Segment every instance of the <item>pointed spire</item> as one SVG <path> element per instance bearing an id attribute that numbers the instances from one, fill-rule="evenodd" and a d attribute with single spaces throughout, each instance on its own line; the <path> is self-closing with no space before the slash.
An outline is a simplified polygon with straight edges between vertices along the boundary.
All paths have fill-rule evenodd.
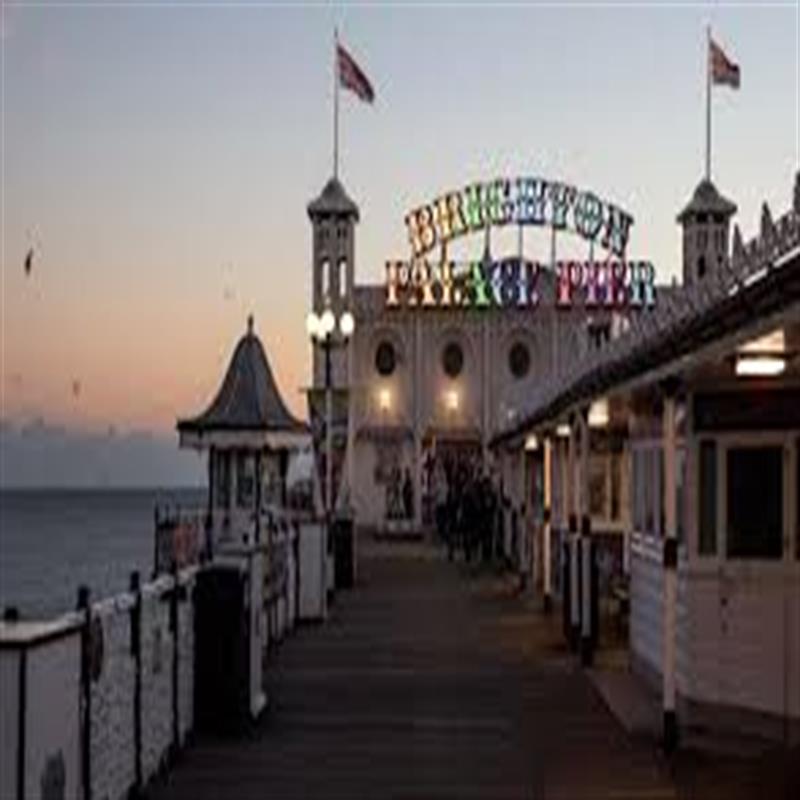
<path id="1" fill-rule="evenodd" d="M 773 239 L 776 232 L 775 227 L 768 204 L 765 201 L 762 206 L 760 229 L 760 238 L 764 241 L 769 241 Z"/>
<path id="2" fill-rule="evenodd" d="M 796 214 L 800 215 L 800 171 L 799 169 L 795 176 L 794 190 L 793 197 L 793 209 Z"/>
<path id="3" fill-rule="evenodd" d="M 740 259 L 744 257 L 744 248 L 740 229 L 737 223 L 734 225 L 733 240 L 733 244 L 732 249 L 734 260 L 738 261 Z"/>
<path id="4" fill-rule="evenodd" d="M 253 335 L 254 323 L 254 318 L 252 313 L 248 315 L 247 322 L 247 335 Z"/>

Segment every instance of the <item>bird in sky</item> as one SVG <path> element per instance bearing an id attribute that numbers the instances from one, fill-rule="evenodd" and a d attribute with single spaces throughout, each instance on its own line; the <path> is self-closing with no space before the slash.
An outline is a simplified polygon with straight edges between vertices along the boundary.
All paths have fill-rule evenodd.
<path id="1" fill-rule="evenodd" d="M 34 252 L 32 247 L 29 248 L 25 257 L 24 264 L 24 270 L 26 277 L 30 276 L 32 269 Z"/>
<path id="2" fill-rule="evenodd" d="M 77 379 L 72 380 L 72 393 L 75 398 L 79 397 L 81 390 L 81 382 Z"/>

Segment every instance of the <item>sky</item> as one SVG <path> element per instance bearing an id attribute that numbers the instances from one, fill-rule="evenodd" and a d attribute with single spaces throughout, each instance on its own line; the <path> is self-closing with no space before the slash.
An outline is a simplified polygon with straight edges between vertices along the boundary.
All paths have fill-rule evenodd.
<path id="1" fill-rule="evenodd" d="M 107 438 L 108 464 L 126 457 L 118 442 L 140 436 L 176 446 L 175 419 L 201 411 L 211 398 L 251 312 L 283 394 L 295 413 L 303 417 L 311 357 L 303 323 L 311 299 L 310 228 L 305 209 L 332 172 L 333 27 L 374 84 L 377 100 L 372 107 L 345 93 L 341 99 L 341 179 L 362 210 L 356 243 L 357 281 L 380 282 L 386 260 L 409 254 L 403 221 L 406 211 L 470 180 L 527 173 L 575 183 L 625 207 L 635 218 L 629 254 L 653 260 L 662 282 L 679 273 L 679 231 L 674 218 L 703 174 L 705 126 L 705 25 L 742 71 L 741 91 L 718 87 L 713 94 L 713 179 L 739 207 L 738 221 L 746 238 L 755 233 L 763 200 L 778 214 L 788 207 L 798 160 L 798 4 L 589 3 L 577 4 L 341 4 L 13 2 L 2 3 L 2 341 L 0 435 L 6 440 L 0 482 L 13 483 L 21 462 L 36 480 L 22 440 L 47 434 L 95 447 L 98 436 Z M 184 472 L 175 464 L 176 482 L 196 479 L 195 456 Z M 34 249 L 33 271 L 27 279 L 22 266 L 29 247 Z M 532 236 L 529 257 L 548 257 Z"/>

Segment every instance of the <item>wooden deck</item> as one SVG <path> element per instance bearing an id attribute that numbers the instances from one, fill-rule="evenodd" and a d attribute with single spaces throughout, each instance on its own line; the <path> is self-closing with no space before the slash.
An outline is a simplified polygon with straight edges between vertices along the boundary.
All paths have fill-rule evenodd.
<path id="1" fill-rule="evenodd" d="M 501 577 L 476 577 L 421 544 L 372 545 L 354 590 L 338 595 L 330 620 L 325 625 L 303 628 L 283 645 L 269 669 L 270 712 L 248 740 L 197 741 L 153 796 L 157 800 L 213 800 L 317 798 L 437 798 L 501 800 L 505 798 L 675 798 L 673 783 L 650 745 L 631 743 L 568 653 L 562 650 L 555 620 L 549 622 L 514 594 L 513 584 Z"/>

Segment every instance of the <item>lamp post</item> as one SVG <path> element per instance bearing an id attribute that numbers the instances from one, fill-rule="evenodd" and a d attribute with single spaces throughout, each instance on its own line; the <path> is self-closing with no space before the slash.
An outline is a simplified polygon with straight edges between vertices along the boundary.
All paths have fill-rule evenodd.
<path id="1" fill-rule="evenodd" d="M 326 458 L 325 469 L 325 514 L 329 524 L 332 511 L 332 377 L 331 351 L 337 347 L 346 347 L 355 329 L 355 321 L 351 311 L 345 311 L 337 318 L 332 309 L 327 308 L 319 315 L 312 311 L 306 317 L 306 329 L 313 345 L 321 347 L 324 353 L 325 361 L 324 385 L 326 394 L 325 399 L 326 440 L 325 447 Z"/>

